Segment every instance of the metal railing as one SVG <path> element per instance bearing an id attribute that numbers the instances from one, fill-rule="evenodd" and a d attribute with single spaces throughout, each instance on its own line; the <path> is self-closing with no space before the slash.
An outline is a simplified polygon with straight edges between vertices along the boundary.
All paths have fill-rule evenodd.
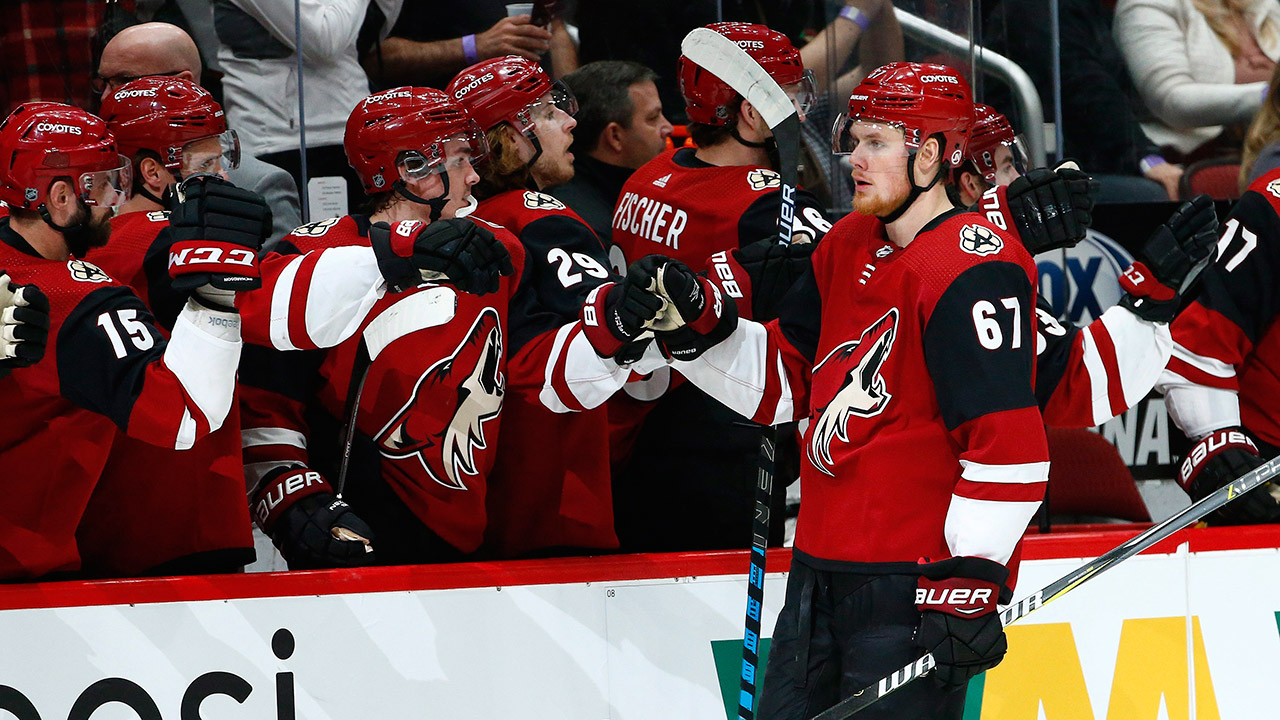
<path id="1" fill-rule="evenodd" d="M 1033 162 L 1037 166 L 1045 165 L 1048 160 L 1045 147 L 1043 107 L 1036 87 L 1025 71 L 1012 60 L 985 48 L 972 46 L 969 38 L 963 37 L 900 8 L 895 8 L 896 16 L 905 34 L 922 43 L 936 49 L 967 57 L 973 47 L 975 66 L 983 72 L 1001 79 L 1010 86 L 1016 104 L 1025 124 L 1023 130 Z"/>

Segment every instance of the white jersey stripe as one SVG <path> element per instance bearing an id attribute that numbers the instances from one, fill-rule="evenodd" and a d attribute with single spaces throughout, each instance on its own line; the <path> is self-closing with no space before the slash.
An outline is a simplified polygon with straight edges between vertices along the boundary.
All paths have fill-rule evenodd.
<path id="1" fill-rule="evenodd" d="M 953 495 L 945 523 L 944 535 L 952 556 L 971 556 L 982 557 L 1003 564 L 1008 564 L 1016 545 L 1039 506 L 1040 502 L 1014 502 L 979 500 Z"/>
<path id="2" fill-rule="evenodd" d="M 1092 333 L 1090 327 L 1084 327 L 1080 334 L 1083 352 L 1082 357 L 1090 382 L 1092 412 L 1095 419 L 1100 417 L 1107 418 L 1112 417 L 1109 395 L 1109 388 L 1108 375 Z"/>
<path id="3" fill-rule="evenodd" d="M 1101 320 L 1114 344 L 1122 391 L 1126 407 L 1133 407 L 1147 395 L 1155 384 L 1173 352 L 1173 342 L 1168 325 L 1145 321 L 1125 308 L 1114 306 L 1102 314 Z M 1105 416 L 1095 416 L 1095 420 L 1099 425 L 1114 416 L 1109 410 Z"/>
<path id="4" fill-rule="evenodd" d="M 287 445 L 304 449 L 307 447 L 305 436 L 300 432 L 288 428 L 274 427 L 264 427 L 260 428 L 246 428 L 241 430 L 243 448 L 271 445 Z"/>
<path id="5" fill-rule="evenodd" d="M 990 483 L 1025 484 L 1047 482 L 1050 463 L 1046 462 L 994 465 L 979 463 L 961 459 L 960 463 L 962 467 L 962 478 L 973 482 Z"/>

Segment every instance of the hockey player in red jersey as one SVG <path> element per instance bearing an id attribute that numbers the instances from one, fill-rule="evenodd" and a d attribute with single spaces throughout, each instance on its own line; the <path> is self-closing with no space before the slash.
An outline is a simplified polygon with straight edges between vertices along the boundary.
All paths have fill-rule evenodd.
<path id="1" fill-rule="evenodd" d="M 245 472 L 251 481 L 254 517 L 293 568 L 353 565 L 375 561 L 343 529 L 373 540 L 377 562 L 387 564 L 452 561 L 468 556 L 479 546 L 485 526 L 485 497 L 508 386 L 508 308 L 523 265 L 519 244 L 502 228 L 457 214 L 469 208 L 471 187 L 479 179 L 472 166 L 487 152 L 481 132 L 461 108 L 438 90 L 401 86 L 362 99 L 347 121 L 344 148 L 369 197 L 371 212 L 329 219 L 300 227 L 281 241 L 277 249 L 286 256 L 327 248 L 403 248 L 410 237 L 419 237 L 418 252 L 447 260 L 449 268 L 472 268 L 470 281 L 448 283 L 410 267 L 399 273 L 387 252 L 381 254 L 391 285 L 406 292 L 377 302 L 357 336 L 330 351 L 303 353 L 251 353 L 242 374 Z M 334 498 L 336 488 L 351 505 Z"/>
<path id="2" fill-rule="evenodd" d="M 1047 444 L 1033 388 L 1035 265 L 1016 238 L 983 216 L 954 209 L 940 180 L 962 157 L 974 115 L 966 81 L 945 66 L 897 62 L 875 70 L 852 92 L 849 111 L 833 129 L 835 150 L 851 154 L 855 212 L 838 222 L 816 248 L 810 268 L 781 302 L 778 319 L 764 325 L 743 320 L 728 339 L 675 366 L 687 378 L 744 416 L 769 424 L 807 418 L 802 471 L 804 494 L 784 609 L 777 620 L 758 718 L 807 718 L 928 651 L 937 659 L 936 682 L 909 685 L 869 710 L 869 717 L 960 718 L 968 678 L 997 664 L 1007 649 L 995 602 L 1009 596 L 1016 545 L 1044 493 L 1048 469 Z M 688 273 L 672 263 L 659 272 L 662 289 L 682 315 Z"/>
<path id="3" fill-rule="evenodd" d="M 0 198 L 11 207 L 11 217 L 0 221 L 0 264 L 17 284 L 37 283 L 50 298 L 50 341 L 42 361 L 0 381 L 0 398 L 23 411 L 0 432 L 0 460 L 11 479 L 0 528 L 0 578 L 10 580 L 35 578 L 78 569 L 74 533 L 77 523 L 107 457 L 116 429 L 161 447 L 184 451 L 221 426 L 230 411 L 241 345 L 239 316 L 227 305 L 226 284 L 249 285 L 257 275 L 256 246 L 239 246 L 245 259 L 232 274 L 218 272 L 187 276 L 196 286 L 167 339 L 137 296 L 82 257 L 109 237 L 108 214 L 129 197 L 129 164 L 100 118 L 56 102 L 20 105 L 0 126 Z M 224 246 L 194 229 L 188 236 L 196 249 Z M 180 276 L 188 271 L 180 265 L 172 270 Z"/>
<path id="4" fill-rule="evenodd" d="M 446 92 L 461 103 L 486 132 L 490 153 L 475 191 L 480 202 L 475 215 L 505 227 L 515 234 L 524 250 L 525 266 L 510 310 L 509 387 L 503 410 L 504 431 L 491 477 L 487 547 L 499 557 L 589 549 L 616 549 L 608 459 L 608 428 L 603 404 L 631 375 L 627 360 L 638 360 L 648 344 L 644 323 L 656 316 L 660 303 L 642 287 L 610 273 L 606 248 L 579 216 L 553 197 L 539 191 L 572 178 L 571 140 L 576 106 L 569 91 L 528 60 L 509 55 L 469 67 L 451 81 Z M 651 350 L 650 359 L 662 360 Z"/>
<path id="5" fill-rule="evenodd" d="M 1201 292 L 1173 323 L 1174 354 L 1159 382 L 1171 418 L 1195 444 L 1179 464 L 1178 480 L 1194 502 L 1249 471 L 1280 452 L 1280 414 L 1276 409 L 1280 396 L 1280 331 L 1275 323 L 1280 307 L 1275 281 L 1280 268 L 1280 171 L 1271 171 L 1254 181 L 1232 209 L 1224 225 L 1214 262 L 1204 274 Z M 1280 523 L 1280 491 L 1272 482 L 1212 515 L 1211 521 L 1219 524 Z"/>
<path id="6" fill-rule="evenodd" d="M 1102 424 L 1136 404 L 1153 388 L 1173 350 L 1168 325 L 1187 287 L 1197 279 L 1212 252 L 1217 225 L 1210 198 L 1203 195 L 1182 204 L 1169 219 L 1156 230 L 1139 253 L 1141 259 L 1124 273 L 1125 298 L 1085 327 L 1057 321 L 1046 299 L 1037 296 L 1037 395 L 1046 424 L 1055 427 L 1090 427 Z M 1008 214 L 1008 186 L 1016 182 L 1031 189 L 1022 191 L 1022 197 L 1052 196 L 1051 172 L 1043 169 L 1028 170 L 1029 162 L 1021 141 L 1005 116 L 988 106 L 975 103 L 975 121 L 963 162 L 951 172 L 959 206 L 981 208 L 990 217 Z M 1043 232 L 1018 234 L 1032 255 L 1075 245 L 1084 234 L 1060 234 L 1057 239 Z M 1076 184 L 1087 181 L 1077 170 L 1059 169 Z M 1036 227 L 1023 221 L 1021 228 Z"/>

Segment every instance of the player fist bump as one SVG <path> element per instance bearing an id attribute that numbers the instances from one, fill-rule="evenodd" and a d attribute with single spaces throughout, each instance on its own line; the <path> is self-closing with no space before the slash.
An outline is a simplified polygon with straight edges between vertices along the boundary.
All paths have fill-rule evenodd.
<path id="1" fill-rule="evenodd" d="M 634 355 L 635 342 L 649 338 L 646 334 L 665 305 L 665 300 L 655 293 L 656 281 L 654 274 L 657 265 L 667 260 L 661 256 L 651 256 L 632 264 L 622 281 L 602 284 L 591 291 L 584 304 L 580 316 L 584 334 L 598 355 L 602 357 L 615 357 L 626 346 L 630 346 L 628 355 Z"/>
<path id="2" fill-rule="evenodd" d="M 261 286 L 258 253 L 264 240 L 271 234 L 272 212 L 260 195 L 240 188 L 216 176 L 201 175 L 188 178 L 179 186 L 176 202 L 169 216 L 169 231 L 172 242 L 169 251 L 169 270 L 175 290 L 196 292 L 197 296 L 225 310 L 234 305 L 234 292 L 255 289 Z"/>
<path id="3" fill-rule="evenodd" d="M 373 534 L 368 525 L 355 514 L 347 503 L 337 498 L 328 482 L 318 473 L 307 468 L 294 468 L 281 469 L 265 476 L 254 496 L 251 509 L 256 523 L 271 539 L 292 570 L 366 566 L 374 564 L 376 559 L 372 544 Z"/>
<path id="4" fill-rule="evenodd" d="M 936 665 L 932 676 L 945 686 L 956 687 L 966 685 L 970 678 L 997 665 L 1007 651 L 1007 641 L 996 608 L 1008 578 L 1008 569 L 999 563 L 979 557 L 957 557 L 934 563 L 922 562 L 918 567 L 920 574 L 915 599 L 921 618 L 916 637 L 917 645 L 933 655 Z"/>
<path id="5" fill-rule="evenodd" d="M 1211 197 L 1202 194 L 1180 204 L 1171 217 L 1155 230 L 1143 247 L 1140 255 L 1142 259 L 1132 264 L 1119 279 L 1127 294 L 1120 299 L 1121 304 L 1145 320 L 1164 323 L 1171 322 L 1180 307 L 1182 297 L 1213 259 L 1217 238 L 1218 224 Z"/>
<path id="6" fill-rule="evenodd" d="M 643 276 L 649 287 L 665 301 L 663 309 L 650 325 L 666 355 L 678 360 L 693 360 L 706 350 L 723 340 L 736 328 L 738 319 L 737 305 L 726 299 L 718 286 L 703 276 L 695 273 L 682 262 L 657 256 L 649 256 L 633 264 L 629 272 Z"/>
<path id="7" fill-rule="evenodd" d="M 8 274 L 0 270 L 0 378 L 13 368 L 30 366 L 40 361 L 44 356 L 50 324 L 50 306 L 47 297 L 33 284 L 22 285 L 12 284 Z"/>
<path id="8" fill-rule="evenodd" d="M 402 292 L 429 281 L 446 281 L 465 292 L 481 295 L 497 291 L 501 276 L 508 276 L 515 272 L 509 252 L 490 230 L 466 218 L 447 218 L 428 223 L 417 220 L 400 221 L 392 225 L 377 223 L 370 228 L 370 240 L 381 271 L 392 292 Z"/>

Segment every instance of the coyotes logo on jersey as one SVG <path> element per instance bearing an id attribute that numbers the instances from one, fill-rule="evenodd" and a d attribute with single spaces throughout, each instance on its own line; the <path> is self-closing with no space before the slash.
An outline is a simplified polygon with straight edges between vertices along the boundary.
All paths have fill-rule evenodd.
<path id="1" fill-rule="evenodd" d="M 478 475 L 474 451 L 486 449 L 485 425 L 499 416 L 505 389 L 505 377 L 501 370 L 503 339 L 499 317 L 492 308 L 486 308 L 479 315 L 463 340 L 452 354 L 431 366 L 419 379 L 409 400 L 377 434 L 375 440 L 381 454 L 392 459 L 416 457 L 431 478 L 444 487 L 466 491 L 465 475 Z M 451 406 L 440 408 L 439 403 L 442 396 L 457 399 Z M 441 388 L 457 388 L 456 395 L 437 391 Z"/>
<path id="2" fill-rule="evenodd" d="M 807 452 L 810 460 L 818 470 L 829 476 L 835 476 L 830 467 L 834 464 L 831 454 L 831 444 L 836 439 L 848 443 L 848 422 L 850 415 L 872 417 L 881 413 L 892 398 L 880 371 L 892 348 L 898 324 L 898 309 L 892 307 L 887 313 L 863 331 L 859 339 L 840 344 L 812 369 L 815 376 L 830 363 L 831 369 L 843 374 L 843 382 L 833 396 L 821 409 L 811 431 Z"/>

